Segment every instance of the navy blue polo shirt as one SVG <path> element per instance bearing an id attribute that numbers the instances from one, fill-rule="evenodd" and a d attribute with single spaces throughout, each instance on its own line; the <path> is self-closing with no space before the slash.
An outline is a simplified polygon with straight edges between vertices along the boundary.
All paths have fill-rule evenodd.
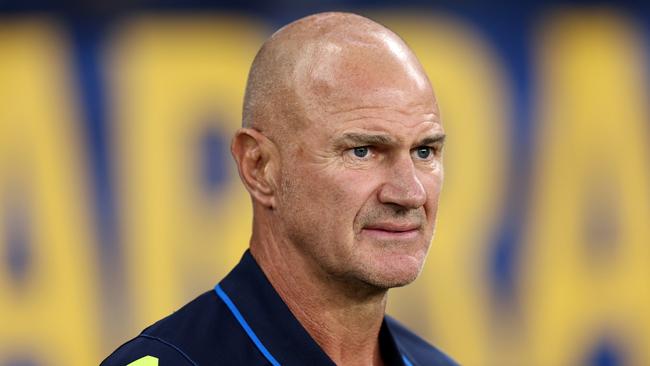
<path id="1" fill-rule="evenodd" d="M 247 250 L 239 264 L 212 290 L 201 295 L 174 313 L 145 329 L 140 335 L 124 344 L 102 362 L 100 366 L 169 366 L 222 365 L 335 365 L 297 320 L 272 286 L 251 254 Z M 384 316 L 379 338 L 382 357 L 386 365 L 412 366 L 437 365 L 457 365 L 451 359 L 388 316 Z"/>

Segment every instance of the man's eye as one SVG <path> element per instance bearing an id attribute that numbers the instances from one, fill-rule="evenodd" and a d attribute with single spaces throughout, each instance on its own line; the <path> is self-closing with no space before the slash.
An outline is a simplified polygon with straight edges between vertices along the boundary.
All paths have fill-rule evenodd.
<path id="1" fill-rule="evenodd" d="M 433 154 L 433 150 L 431 147 L 425 146 L 421 146 L 423 147 L 418 147 L 415 152 L 418 158 L 421 159 L 427 159 Z"/>
<path id="2" fill-rule="evenodd" d="M 369 148 L 364 146 L 365 147 L 356 147 L 352 149 L 354 155 L 359 158 L 364 158 L 368 156 L 369 152 Z"/>

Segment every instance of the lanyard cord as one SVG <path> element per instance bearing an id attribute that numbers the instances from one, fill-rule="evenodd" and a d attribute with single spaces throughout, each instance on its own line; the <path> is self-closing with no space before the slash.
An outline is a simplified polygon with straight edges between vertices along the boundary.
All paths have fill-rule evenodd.
<path id="1" fill-rule="evenodd" d="M 222 289 L 219 283 L 215 288 L 217 295 L 221 298 L 252 341 L 258 349 L 270 363 L 274 366 L 280 366 L 280 364 L 266 348 L 259 339 L 255 333 L 245 320 L 242 315 L 239 311 L 236 306 L 229 297 Z"/>

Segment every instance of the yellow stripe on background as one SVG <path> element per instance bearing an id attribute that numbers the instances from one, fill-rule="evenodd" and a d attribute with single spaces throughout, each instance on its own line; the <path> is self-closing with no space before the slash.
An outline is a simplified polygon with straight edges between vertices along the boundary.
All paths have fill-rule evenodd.
<path id="1" fill-rule="evenodd" d="M 220 15 L 208 16 L 195 14 L 186 16 L 147 16 L 130 19 L 115 36 L 108 51 L 110 63 L 110 91 L 116 165 L 119 177 L 118 188 L 125 250 L 135 323 L 130 325 L 130 334 L 135 334 L 143 327 L 168 314 L 200 293 L 209 289 L 236 264 L 248 244 L 252 216 L 249 198 L 242 185 L 229 153 L 230 137 L 240 125 L 243 95 L 248 69 L 264 37 L 261 26 L 252 20 L 236 16 Z M 205 131 L 212 131 L 223 137 L 227 180 L 214 195 L 202 191 L 200 143 Z"/>
<path id="2" fill-rule="evenodd" d="M 95 246 L 91 232 L 93 224 L 89 216 L 86 167 L 84 145 L 78 130 L 80 125 L 77 107 L 74 102 L 79 97 L 71 91 L 69 46 L 58 26 L 44 18 L 17 18 L 0 21 L 0 166 L 0 282 L 0 362 L 19 359 L 27 363 L 54 365 L 92 365 L 98 358 L 98 287 Z M 27 251 L 23 279 L 14 278 L 9 270 L 7 254 L 9 231 L 22 229 Z M 20 223 L 11 220 L 18 216 Z"/>
<path id="3" fill-rule="evenodd" d="M 536 159 L 531 210 L 526 238 L 526 252 L 521 266 L 524 270 L 523 284 L 526 321 L 531 356 L 524 363 L 540 365 L 581 365 L 605 338 L 618 352 L 618 357 L 630 365 L 650 365 L 650 232 L 649 122 L 647 61 L 639 31 L 630 19 L 610 9 L 575 9 L 550 14 L 542 21 L 537 40 L 537 78 L 538 90 Z"/>

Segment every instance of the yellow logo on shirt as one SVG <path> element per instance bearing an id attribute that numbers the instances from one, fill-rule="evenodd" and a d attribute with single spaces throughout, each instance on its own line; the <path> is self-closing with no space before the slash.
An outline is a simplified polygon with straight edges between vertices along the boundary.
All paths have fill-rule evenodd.
<path id="1" fill-rule="evenodd" d="M 157 366 L 159 365 L 158 360 L 158 358 L 151 356 L 146 356 L 134 361 L 127 365 L 128 366 Z"/>

